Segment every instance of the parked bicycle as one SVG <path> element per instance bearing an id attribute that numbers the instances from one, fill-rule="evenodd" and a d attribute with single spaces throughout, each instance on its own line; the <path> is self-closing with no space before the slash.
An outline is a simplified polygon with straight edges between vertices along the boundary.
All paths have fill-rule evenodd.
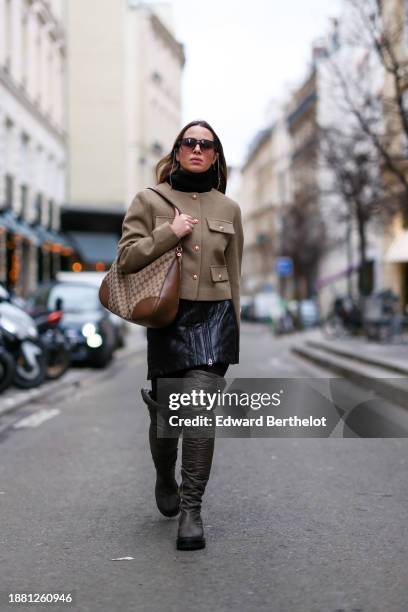
<path id="1" fill-rule="evenodd" d="M 330 339 L 344 337 L 350 335 L 355 335 L 359 333 L 362 327 L 363 321 L 361 309 L 360 305 L 358 301 L 347 296 L 337 296 L 334 301 L 331 310 L 323 322 L 322 329 L 324 335 Z"/>
<path id="2" fill-rule="evenodd" d="M 408 316 L 401 316 L 399 297 L 388 289 L 377 292 L 360 300 L 344 297 L 335 298 L 332 308 L 322 326 L 322 332 L 328 339 L 341 338 L 353 335 L 363 335 L 369 340 L 380 342 L 393 342 L 397 341 L 408 342 Z"/>
<path id="3" fill-rule="evenodd" d="M 400 302 L 397 294 L 388 289 L 376 293 L 370 296 L 365 299 L 364 328 L 364 333 L 369 340 L 380 342 L 385 342 L 402 341 L 406 340 L 407 317 L 402 316 L 400 308 Z"/>

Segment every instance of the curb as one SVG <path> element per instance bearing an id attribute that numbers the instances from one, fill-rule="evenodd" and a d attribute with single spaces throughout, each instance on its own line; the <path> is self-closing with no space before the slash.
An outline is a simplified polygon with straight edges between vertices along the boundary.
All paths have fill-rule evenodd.
<path id="1" fill-rule="evenodd" d="M 358 354 L 353 351 L 353 347 L 336 346 L 324 341 L 312 340 L 306 340 L 306 346 L 315 349 L 325 351 L 330 355 L 337 355 L 354 361 L 361 364 L 365 364 L 388 370 L 392 373 L 396 373 L 408 377 L 408 366 L 397 360 L 388 358 L 377 358 L 371 355 Z"/>
<path id="2" fill-rule="evenodd" d="M 366 366 L 361 362 L 360 367 L 355 363 L 354 367 L 350 366 L 347 359 L 338 355 L 331 355 L 325 350 L 296 345 L 291 348 L 292 352 L 307 360 L 312 362 L 341 376 L 360 386 L 373 391 L 385 399 L 399 405 L 405 410 L 407 410 L 408 402 L 408 386 L 405 382 L 405 379 L 397 376 L 396 374 L 378 366 Z"/>
<path id="3" fill-rule="evenodd" d="M 61 390 L 71 387 L 79 387 L 85 380 L 88 384 L 90 380 L 93 381 L 106 376 L 106 369 L 98 370 L 92 370 L 86 369 L 86 371 L 76 370 L 70 368 L 61 379 L 55 381 L 47 382 L 36 388 L 25 390 L 21 390 L 11 397 L 3 399 L 0 398 L 0 417 L 10 413 L 24 406 L 33 401 L 47 397 Z M 110 366 L 122 361 L 126 358 L 132 357 L 137 354 L 145 352 L 145 345 L 127 349 L 120 349 L 115 353 Z"/>

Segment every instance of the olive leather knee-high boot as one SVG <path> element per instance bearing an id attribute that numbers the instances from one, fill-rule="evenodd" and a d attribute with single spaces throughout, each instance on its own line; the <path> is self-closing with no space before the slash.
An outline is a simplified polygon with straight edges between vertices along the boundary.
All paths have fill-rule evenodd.
<path id="1" fill-rule="evenodd" d="M 157 426 L 158 421 L 157 417 L 159 411 L 168 408 L 160 404 L 153 399 L 150 391 L 146 389 L 141 390 L 142 397 L 148 408 L 150 416 L 149 437 L 150 448 L 152 457 L 156 470 L 156 475 L 155 496 L 158 509 L 164 515 L 168 517 L 176 516 L 179 512 L 180 498 L 178 485 L 175 476 L 175 471 L 178 449 L 178 438 L 162 438 L 158 437 Z"/>
<path id="2" fill-rule="evenodd" d="M 202 498 L 210 475 L 214 450 L 215 423 L 211 410 L 190 410 L 189 416 L 202 416 L 212 420 L 212 425 L 193 427 L 183 426 L 182 455 L 182 466 L 181 470 L 182 482 L 180 489 L 181 498 L 179 524 L 177 540 L 177 550 L 194 550 L 204 548 L 206 543 L 201 515 Z M 193 389 L 199 389 L 213 393 L 224 388 L 225 380 L 222 376 L 203 370 L 189 370 L 185 376 L 186 384 L 183 388 L 183 392 Z"/>

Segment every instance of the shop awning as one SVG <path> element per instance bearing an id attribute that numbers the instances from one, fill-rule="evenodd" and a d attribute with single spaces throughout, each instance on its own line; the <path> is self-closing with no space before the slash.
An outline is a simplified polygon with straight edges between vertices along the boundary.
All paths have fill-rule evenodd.
<path id="1" fill-rule="evenodd" d="M 388 263 L 401 263 L 408 262 L 408 229 L 396 237 L 387 251 L 383 260 Z"/>
<path id="2" fill-rule="evenodd" d="M 14 234 L 17 230 L 17 224 L 13 215 L 8 211 L 3 211 L 0 215 L 0 227 Z"/>
<path id="3" fill-rule="evenodd" d="M 116 256 L 118 240 L 118 235 L 111 233 L 77 232 L 69 232 L 69 237 L 76 247 L 78 253 L 84 262 L 92 264 L 99 262 L 107 264 L 112 263 Z"/>
<path id="4" fill-rule="evenodd" d="M 55 230 L 52 230 L 51 233 L 54 238 L 55 242 L 63 247 L 72 249 L 73 247 L 72 243 L 67 236 Z"/>
<path id="5" fill-rule="evenodd" d="M 42 226 L 36 226 L 35 229 L 40 239 L 41 243 L 47 242 L 54 243 L 55 243 L 55 239 L 51 231 Z"/>
<path id="6" fill-rule="evenodd" d="M 48 242 L 55 245 L 58 245 L 65 248 L 73 248 L 72 244 L 68 237 L 55 230 L 48 229 L 42 226 L 36 226 L 35 230 L 39 238 L 41 243 Z"/>
<path id="7" fill-rule="evenodd" d="M 40 244 L 38 237 L 34 229 L 24 221 L 20 220 L 15 217 L 11 211 L 4 211 L 0 216 L 0 227 L 4 228 L 11 233 L 18 235 L 28 240 L 33 244 L 37 246 Z"/>

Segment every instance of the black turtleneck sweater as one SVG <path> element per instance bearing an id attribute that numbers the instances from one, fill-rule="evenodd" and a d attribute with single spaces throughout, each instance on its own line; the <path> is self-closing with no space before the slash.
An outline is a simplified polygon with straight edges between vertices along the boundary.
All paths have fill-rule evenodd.
<path id="1" fill-rule="evenodd" d="M 169 177 L 165 180 L 176 190 L 186 192 L 197 192 L 199 193 L 211 191 L 214 184 L 214 171 L 212 165 L 207 171 L 198 173 L 188 171 L 180 167 L 171 174 L 171 182 Z"/>

